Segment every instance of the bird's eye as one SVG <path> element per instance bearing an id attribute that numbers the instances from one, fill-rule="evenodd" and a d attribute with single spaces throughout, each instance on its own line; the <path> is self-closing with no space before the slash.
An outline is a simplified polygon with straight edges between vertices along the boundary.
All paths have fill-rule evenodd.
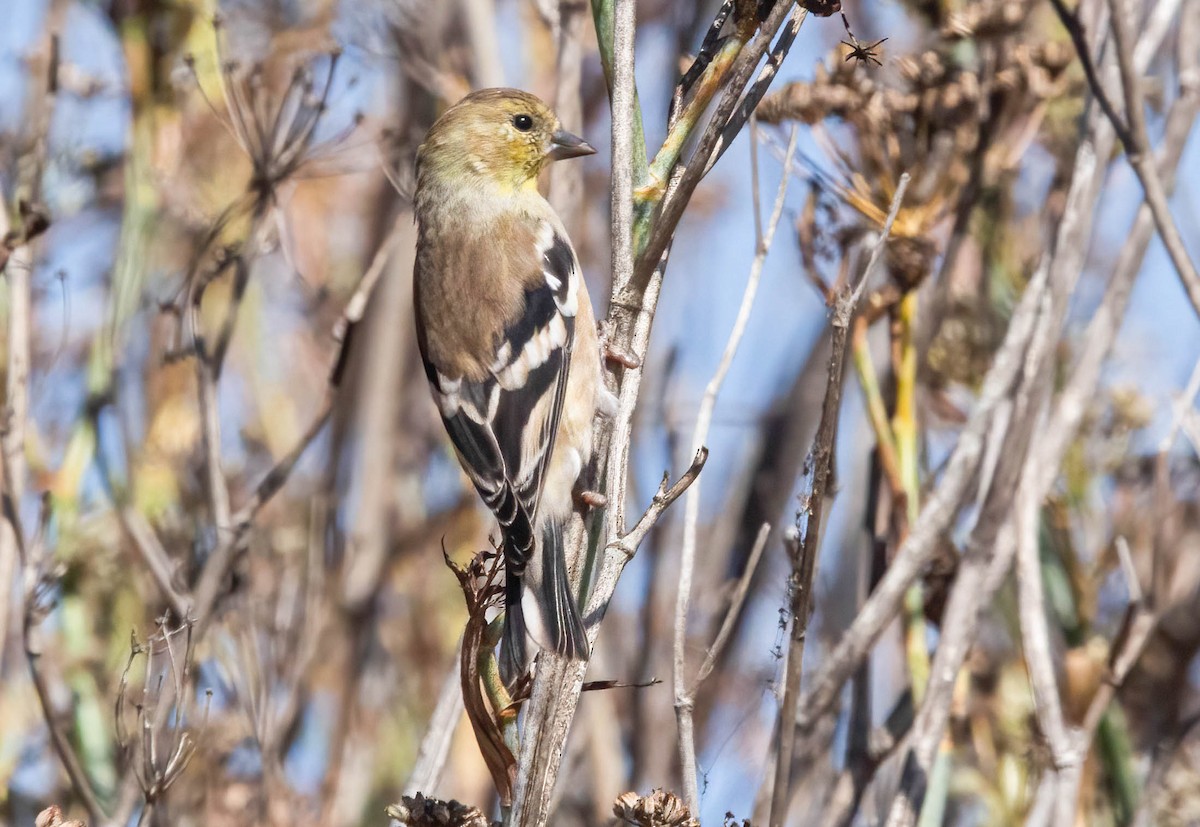
<path id="1" fill-rule="evenodd" d="M 513 117 L 512 122 L 516 129 L 522 132 L 528 132 L 533 126 L 533 121 L 532 117 L 526 114 L 519 114 Z"/>

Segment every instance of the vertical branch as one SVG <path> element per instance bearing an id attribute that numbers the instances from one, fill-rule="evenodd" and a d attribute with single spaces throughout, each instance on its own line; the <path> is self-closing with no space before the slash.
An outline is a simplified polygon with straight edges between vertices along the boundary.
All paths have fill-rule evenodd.
<path id="1" fill-rule="evenodd" d="M 675 486 L 660 488 L 646 514 L 627 532 L 626 502 L 633 419 L 642 378 L 642 368 L 666 264 L 669 241 L 687 200 L 707 168 L 707 160 L 720 150 L 723 134 L 729 139 L 746 120 L 735 109 L 752 74 L 794 6 L 791 2 L 776 4 L 725 77 L 721 101 L 705 129 L 696 158 L 703 159 L 687 169 L 693 177 L 686 190 L 668 191 L 665 197 L 673 200 L 672 215 L 658 214 L 647 231 L 655 233 L 662 245 L 649 257 L 641 241 L 635 243 L 634 226 L 638 215 L 649 216 L 651 203 L 637 186 L 645 178 L 645 150 L 634 84 L 634 3 L 629 0 L 598 0 L 593 6 L 601 55 L 609 82 L 613 118 L 612 199 L 612 298 L 608 320 L 610 345 L 632 359 L 616 378 L 618 403 L 616 415 L 600 430 L 595 448 L 599 476 L 609 505 L 605 522 L 590 538 L 583 532 L 596 573 L 584 615 L 590 639 L 594 641 L 622 571 L 659 515 L 697 478 L 707 454 L 700 451 L 690 469 Z M 514 805 L 506 823 L 532 826 L 547 824 L 554 781 L 586 669 L 586 663 L 565 661 L 544 651 L 541 655 L 531 697 L 526 705 Z M 777 49 L 772 65 L 782 60 L 804 15 L 798 11 Z M 773 71 L 746 94 L 751 108 L 764 91 Z M 638 271 L 638 261 L 649 262 L 643 271 Z"/>
<path id="2" fill-rule="evenodd" d="M 39 54 L 32 67 L 32 104 L 29 119 L 32 141 L 31 156 L 22 170 L 20 183 L 27 200 L 19 205 L 20 227 L 10 232 L 8 206 L 0 194 L 0 256 L 0 269 L 8 283 L 5 395 L 5 409 L 0 416 L 0 448 L 5 466 L 3 518 L 0 522 L 0 662 L 7 642 L 9 623 L 16 613 L 10 603 L 17 566 L 26 538 L 20 536 L 20 514 L 26 479 L 26 430 L 29 411 L 29 389 L 31 365 L 33 240 L 48 228 L 48 218 L 36 207 L 42 191 L 42 177 L 48 157 L 51 119 L 57 98 L 59 62 L 59 36 L 66 8 L 63 0 L 54 0 L 50 8 L 46 30 Z M 32 573 L 26 570 L 25 580 L 28 586 Z"/>
<path id="3" fill-rule="evenodd" d="M 611 138 L 611 268 L 614 293 L 632 279 L 634 260 L 632 235 L 635 168 L 639 156 L 644 169 L 644 140 L 641 136 L 634 72 L 635 0 L 603 0 L 593 5 L 601 54 L 609 80 L 612 115 Z M 553 787 L 567 734 L 575 710 L 586 664 L 563 659 L 546 652 L 540 655 L 537 678 L 526 710 L 513 804 L 505 824 L 536 827 L 548 823 Z M 612 456 L 607 461 L 608 531 L 619 536 L 624 533 L 628 452 L 637 381 L 621 384 L 619 412 L 608 430 Z M 599 620 L 585 615 L 591 642 L 596 636 Z M 605 584 L 597 582 L 595 592 L 602 592 Z M 630 371 L 640 375 L 640 367 Z M 599 613 L 602 618 L 606 600 Z"/>
<path id="4" fill-rule="evenodd" d="M 497 36 L 498 30 L 494 0 L 462 0 L 462 11 L 473 63 L 473 80 L 476 88 L 504 86 L 504 71 Z"/>
<path id="5" fill-rule="evenodd" d="M 1019 618 L 1022 644 L 1031 682 L 1038 725 L 1048 744 L 1057 770 L 1068 769 L 1075 760 L 1068 736 L 1058 689 L 1049 627 L 1047 622 L 1038 539 L 1038 527 L 1041 502 L 1035 485 L 1025 485 L 1017 495 L 1015 520 L 1016 550 L 1016 576 L 1019 606 Z"/>
<path id="6" fill-rule="evenodd" d="M 557 37 L 555 112 L 568 128 L 582 127 L 584 118 L 581 93 L 583 48 L 582 41 L 587 5 L 579 0 L 557 0 L 558 25 L 554 27 Z M 555 211 L 566 222 L 569 232 L 582 224 L 583 166 L 576 164 L 553 164 L 551 171 L 549 199 Z"/>
<path id="7" fill-rule="evenodd" d="M 632 279 L 634 267 L 633 228 L 633 197 L 635 182 L 639 173 L 636 153 L 644 158 L 644 140 L 635 134 L 634 124 L 642 122 L 636 101 L 634 43 L 636 3 L 631 0 L 612 0 L 612 28 L 611 107 L 612 111 L 611 260 L 612 302 Z M 619 381 L 620 408 L 612 432 L 612 443 L 618 450 L 609 460 L 607 471 L 610 489 L 606 493 L 611 511 L 609 531 L 620 536 L 625 530 L 625 494 L 629 441 L 631 437 L 632 416 L 641 367 L 635 368 L 632 382 Z M 643 355 L 634 350 L 635 359 Z"/>
<path id="8" fill-rule="evenodd" d="M 6 406 L 0 426 L 0 446 L 6 471 L 4 482 L 4 519 L 0 523 L 0 660 L 3 655 L 8 636 L 8 623 L 14 612 L 9 600 L 15 592 L 13 586 L 19 554 L 19 538 L 17 532 L 17 521 L 25 488 L 25 430 L 28 413 L 28 393 L 30 362 L 30 323 L 31 305 L 30 272 L 32 264 L 29 246 L 23 245 L 15 249 L 4 268 L 8 289 L 5 394 Z M 0 203 L 0 235 L 7 235 L 7 206 Z"/>
<path id="9" fill-rule="evenodd" d="M 909 183 L 909 176 L 906 172 L 900 179 L 885 223 L 862 275 L 855 286 L 843 285 L 835 300 L 830 361 L 820 420 L 806 464 L 806 472 L 811 474 L 811 484 L 797 515 L 796 535 L 790 542 L 792 569 L 789 582 L 791 629 L 787 659 L 783 702 L 781 706 L 769 822 L 772 827 L 782 827 L 786 819 L 795 742 L 797 714 L 807 629 L 812 609 L 812 591 L 820 545 L 823 513 L 833 470 L 833 460 L 844 375 L 843 367 L 849 338 L 849 328 L 859 300 L 882 254 Z"/>

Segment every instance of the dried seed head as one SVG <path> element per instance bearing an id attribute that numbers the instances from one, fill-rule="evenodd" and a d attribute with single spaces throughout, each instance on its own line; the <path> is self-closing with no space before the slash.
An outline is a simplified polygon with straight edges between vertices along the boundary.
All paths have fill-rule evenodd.
<path id="1" fill-rule="evenodd" d="M 463 804 L 455 800 L 445 801 L 432 798 L 425 798 L 420 792 L 413 796 L 403 796 L 401 802 L 388 807 L 386 813 L 390 817 L 395 819 L 408 827 L 491 827 L 491 822 L 477 808 Z"/>
<path id="2" fill-rule="evenodd" d="M 634 792 L 628 792 L 619 796 L 614 803 L 614 814 L 620 822 L 638 827 L 699 827 L 699 821 L 692 816 L 687 806 L 674 794 L 657 788 L 647 796 L 640 796 Z"/>

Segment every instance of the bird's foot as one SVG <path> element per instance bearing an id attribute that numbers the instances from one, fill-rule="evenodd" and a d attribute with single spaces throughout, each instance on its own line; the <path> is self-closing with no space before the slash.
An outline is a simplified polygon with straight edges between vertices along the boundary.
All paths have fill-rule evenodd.
<path id="1" fill-rule="evenodd" d="M 619 347 L 613 343 L 609 324 L 602 319 L 597 326 L 597 333 L 602 357 L 605 361 L 617 364 L 629 369 L 635 369 L 641 367 L 641 360 L 631 353 Z"/>
<path id="2" fill-rule="evenodd" d="M 591 509 L 606 507 L 608 501 L 606 496 L 598 492 L 589 490 L 576 492 L 576 498 L 581 505 Z"/>

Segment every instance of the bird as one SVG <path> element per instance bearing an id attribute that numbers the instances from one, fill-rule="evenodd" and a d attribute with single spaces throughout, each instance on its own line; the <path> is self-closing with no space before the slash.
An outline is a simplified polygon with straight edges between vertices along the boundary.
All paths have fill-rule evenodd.
<path id="1" fill-rule="evenodd" d="M 603 384 L 601 348 L 591 303 L 575 250 L 557 213 L 538 191 L 538 174 L 551 162 L 594 154 L 595 148 L 565 129 L 549 106 L 532 94 L 513 88 L 476 90 L 446 110 L 431 127 L 417 152 L 414 204 L 418 228 L 414 278 L 414 303 L 418 344 L 432 393 L 463 470 L 499 523 L 505 570 L 505 615 L 500 654 L 501 677 L 509 687 L 528 670 L 527 635 L 540 647 L 577 661 L 589 657 L 589 644 L 567 571 L 564 535 L 591 461 L 595 413 L 609 394 Z"/>

